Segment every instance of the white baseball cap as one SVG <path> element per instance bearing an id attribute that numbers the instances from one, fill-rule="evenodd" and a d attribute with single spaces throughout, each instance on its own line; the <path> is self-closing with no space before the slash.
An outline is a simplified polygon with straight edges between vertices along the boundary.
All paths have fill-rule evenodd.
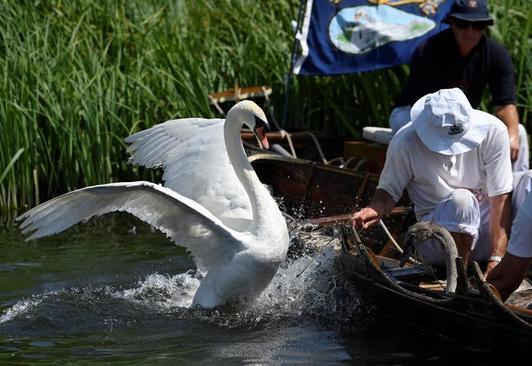
<path id="1" fill-rule="evenodd" d="M 442 89 L 434 93 L 425 95 L 416 102 L 411 110 L 411 120 L 414 128 L 423 143 L 432 151 L 446 155 L 456 155 L 464 153 L 476 147 L 486 138 L 489 128 L 489 123 L 482 123 L 481 112 L 473 109 L 464 93 L 458 88 Z"/>

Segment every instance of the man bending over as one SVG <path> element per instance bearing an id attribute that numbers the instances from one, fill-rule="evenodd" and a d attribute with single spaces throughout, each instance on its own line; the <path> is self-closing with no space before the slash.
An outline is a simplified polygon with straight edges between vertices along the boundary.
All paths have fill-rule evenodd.
<path id="1" fill-rule="evenodd" d="M 459 254 L 467 261 L 470 256 L 474 260 L 488 262 L 486 274 L 498 264 L 506 249 L 511 219 L 510 199 L 509 194 L 512 190 L 512 175 L 508 134 L 506 127 L 500 120 L 489 114 L 472 108 L 467 98 L 459 88 L 438 90 L 419 99 L 411 109 L 411 121 L 393 137 L 388 148 L 386 160 L 375 195 L 369 205 L 354 214 L 352 224 L 358 228 L 365 228 L 377 222 L 391 211 L 406 188 L 413 203 L 418 221 L 429 221 L 447 228 L 455 240 Z M 423 246 L 421 254 L 433 264 L 443 264 L 443 251 L 435 241 Z"/>

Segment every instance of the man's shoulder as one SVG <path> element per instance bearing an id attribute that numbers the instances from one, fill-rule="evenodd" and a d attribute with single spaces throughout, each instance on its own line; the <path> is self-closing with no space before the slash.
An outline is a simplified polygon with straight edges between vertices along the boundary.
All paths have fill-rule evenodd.
<path id="1" fill-rule="evenodd" d="M 479 110 L 475 110 L 475 117 L 483 124 L 488 124 L 489 126 L 487 137 L 485 140 L 486 142 L 491 141 L 491 142 L 496 141 L 500 141 L 500 139 L 507 139 L 507 128 L 505 124 L 499 119 L 493 115 L 489 113 Z"/>
<path id="2" fill-rule="evenodd" d="M 409 122 L 405 125 L 395 134 L 390 142 L 390 148 L 397 150 L 403 150 L 401 149 L 407 150 L 408 148 L 413 146 L 413 144 L 417 143 L 418 137 L 413 126 L 411 122 Z"/>
<path id="3" fill-rule="evenodd" d="M 501 68 L 508 72 L 512 72 L 512 63 L 510 54 L 506 47 L 489 37 L 487 37 L 485 45 L 489 59 L 490 58 L 491 62 L 497 69 L 501 70 Z"/>
<path id="4" fill-rule="evenodd" d="M 509 54 L 509 53 L 506 47 L 490 37 L 486 37 L 486 46 L 489 47 L 490 51 L 495 53 L 496 54 L 501 54 L 501 53 L 505 54 Z"/>
<path id="5" fill-rule="evenodd" d="M 498 130 L 502 131 L 506 131 L 506 127 L 504 123 L 498 118 L 496 117 L 492 114 L 479 110 L 475 110 L 475 118 L 478 118 L 483 123 L 489 124 L 490 128 L 490 131 L 494 131 Z"/>

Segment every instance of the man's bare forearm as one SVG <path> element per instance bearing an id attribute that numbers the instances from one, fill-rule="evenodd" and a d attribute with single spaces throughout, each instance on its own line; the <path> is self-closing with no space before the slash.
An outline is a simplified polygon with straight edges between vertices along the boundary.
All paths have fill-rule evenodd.
<path id="1" fill-rule="evenodd" d="M 519 119 L 517 109 L 514 104 L 510 104 L 502 106 L 494 106 L 494 113 L 507 127 L 510 137 L 518 136 L 518 131 Z"/>
<path id="2" fill-rule="evenodd" d="M 395 202 L 387 191 L 381 189 L 377 189 L 373 197 L 368 206 L 372 208 L 379 213 L 379 217 L 385 216 L 391 212 L 395 206 Z"/>
<path id="3" fill-rule="evenodd" d="M 489 198 L 490 208 L 490 236 L 491 256 L 504 256 L 508 241 L 508 236 L 511 224 L 511 215 L 510 194 L 504 194 Z"/>
<path id="4" fill-rule="evenodd" d="M 519 120 L 517 110 L 515 105 L 510 104 L 503 106 L 497 106 L 494 108 L 496 116 L 506 125 L 508 132 L 510 144 L 510 157 L 513 162 L 518 159 L 520 151 L 520 142 L 518 126 L 519 126 Z"/>

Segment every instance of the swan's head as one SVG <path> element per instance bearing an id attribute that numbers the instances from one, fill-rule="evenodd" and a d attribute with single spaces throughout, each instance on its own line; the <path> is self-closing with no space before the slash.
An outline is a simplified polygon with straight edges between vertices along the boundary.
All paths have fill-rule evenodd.
<path id="1" fill-rule="evenodd" d="M 254 101 L 244 100 L 234 105 L 228 113 L 226 118 L 234 118 L 250 129 L 256 136 L 262 145 L 264 149 L 269 149 L 269 143 L 266 136 L 266 130 L 270 129 L 265 113 Z"/>

